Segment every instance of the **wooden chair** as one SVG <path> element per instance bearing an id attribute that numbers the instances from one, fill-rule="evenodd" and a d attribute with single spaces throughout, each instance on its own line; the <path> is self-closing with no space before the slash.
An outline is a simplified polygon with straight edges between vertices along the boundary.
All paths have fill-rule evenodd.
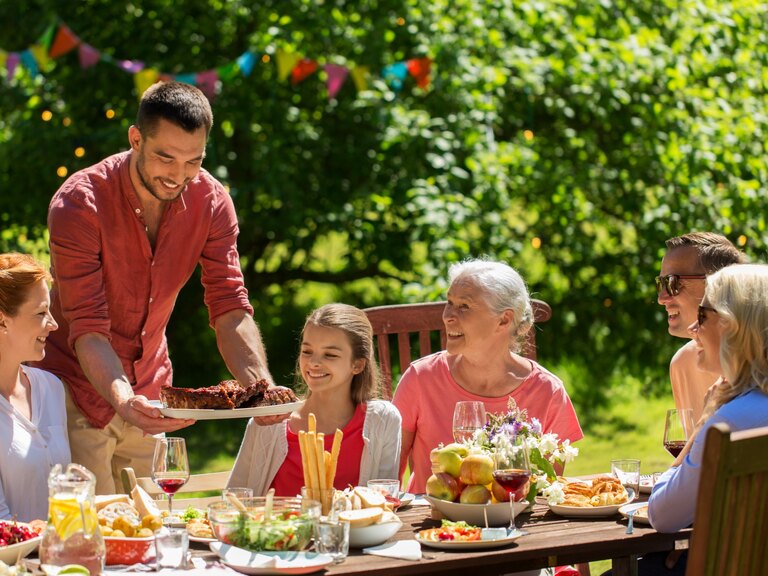
<path id="1" fill-rule="evenodd" d="M 188 481 L 174 496 L 174 511 L 182 511 L 189 506 L 200 508 L 205 508 L 208 504 L 221 499 L 221 495 L 197 497 L 179 498 L 178 495 L 182 494 L 217 491 L 223 490 L 226 486 L 230 475 L 229 471 L 191 475 Z M 137 477 L 132 467 L 122 468 L 121 475 L 124 489 L 129 494 L 135 485 L 139 485 L 154 499 L 165 493 L 156 485 L 150 477 Z"/>
<path id="2" fill-rule="evenodd" d="M 393 387 L 392 354 L 390 344 L 390 335 L 396 335 L 397 342 L 399 375 L 402 375 L 414 359 L 429 355 L 434 349 L 444 349 L 446 341 L 446 335 L 442 317 L 445 302 L 424 303 L 381 306 L 363 309 L 372 325 L 377 344 L 377 358 L 382 374 L 382 383 L 381 398 L 391 399 Z M 535 323 L 543 323 L 551 318 L 551 308 L 546 302 L 533 299 L 532 304 Z M 534 326 L 528 333 L 521 353 L 530 359 L 536 359 L 536 331 Z M 418 348 L 415 354 L 410 340 L 416 334 L 418 338 Z"/>
<path id="3" fill-rule="evenodd" d="M 707 432 L 700 482 L 686 572 L 686 576 L 744 576 L 768 573 L 768 456 L 768 427 L 759 428 L 731 433 L 724 423 L 713 425 Z"/>

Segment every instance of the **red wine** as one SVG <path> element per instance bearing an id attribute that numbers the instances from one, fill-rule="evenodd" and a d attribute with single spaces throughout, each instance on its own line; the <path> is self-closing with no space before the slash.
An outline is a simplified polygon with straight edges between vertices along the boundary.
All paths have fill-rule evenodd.
<path id="1" fill-rule="evenodd" d="M 186 480 L 182 478 L 164 478 L 162 479 L 156 479 L 155 481 L 162 490 L 167 494 L 175 494 L 186 482 Z"/>
<path id="2" fill-rule="evenodd" d="M 494 479 L 506 490 L 508 494 L 512 494 L 515 492 L 527 482 L 530 476 L 530 471 L 519 469 L 506 469 L 504 470 L 497 470 L 493 472 Z"/>
<path id="3" fill-rule="evenodd" d="M 686 441 L 668 441 L 663 444 L 665 448 L 675 459 L 679 455 L 685 446 Z"/>

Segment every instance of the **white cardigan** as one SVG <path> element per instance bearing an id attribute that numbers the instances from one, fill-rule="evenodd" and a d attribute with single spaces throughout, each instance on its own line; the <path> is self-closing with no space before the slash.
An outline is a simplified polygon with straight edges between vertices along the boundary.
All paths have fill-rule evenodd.
<path id="1" fill-rule="evenodd" d="M 251 419 L 248 423 L 240 449 L 228 482 L 228 486 L 253 488 L 254 495 L 265 495 L 288 453 L 287 432 L 287 420 L 271 426 L 260 426 Z M 367 403 L 362 435 L 364 444 L 360 465 L 359 485 L 365 486 L 369 479 L 378 478 L 399 478 L 399 460 L 401 444 L 401 417 L 399 412 L 390 401 L 374 400 Z"/>

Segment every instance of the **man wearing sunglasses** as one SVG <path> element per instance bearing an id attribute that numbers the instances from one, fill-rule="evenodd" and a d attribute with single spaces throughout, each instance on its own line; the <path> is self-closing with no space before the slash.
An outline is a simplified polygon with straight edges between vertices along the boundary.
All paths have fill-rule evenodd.
<path id="1" fill-rule="evenodd" d="M 656 279 L 658 303 L 666 308 L 669 333 L 674 336 L 690 339 L 688 327 L 695 322 L 704 292 L 706 276 L 730 264 L 746 262 L 746 256 L 722 235 L 709 232 L 693 232 L 666 240 L 666 253 L 662 261 L 660 274 Z M 676 408 L 692 408 L 694 423 L 701 416 L 707 391 L 720 375 L 698 370 L 696 362 L 696 348 L 694 342 L 690 340 L 676 352 L 670 363 L 670 378 Z"/>

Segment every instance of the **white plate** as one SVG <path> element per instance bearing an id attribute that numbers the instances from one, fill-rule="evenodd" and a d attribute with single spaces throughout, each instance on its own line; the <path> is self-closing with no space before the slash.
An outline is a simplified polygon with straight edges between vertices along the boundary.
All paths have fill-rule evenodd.
<path id="1" fill-rule="evenodd" d="M 518 531 L 516 533 L 498 539 L 467 541 L 433 541 L 422 539 L 418 533 L 414 536 L 419 543 L 433 548 L 459 550 L 468 550 L 494 548 L 508 545 L 518 538 L 522 536 L 524 532 Z"/>
<path id="2" fill-rule="evenodd" d="M 7 546 L 0 547 L 0 561 L 13 566 L 19 558 L 24 558 L 37 548 L 42 539 L 42 535 L 37 537 L 21 542 Z"/>
<path id="3" fill-rule="evenodd" d="M 510 508 L 508 502 L 504 502 L 492 504 L 464 504 L 442 500 L 426 495 L 426 500 L 445 517 L 452 521 L 465 521 L 470 524 L 481 527 L 485 526 L 485 518 L 484 509 L 486 510 L 488 526 L 508 526 L 510 519 Z M 529 503 L 525 501 L 515 502 L 515 516 L 525 511 Z"/>
<path id="4" fill-rule="evenodd" d="M 223 563 L 237 571 L 247 574 L 263 575 L 276 574 L 305 574 L 319 571 L 333 562 L 332 558 L 327 555 L 310 552 L 253 552 L 218 542 L 213 542 L 209 546 L 221 559 Z"/>
<path id="5" fill-rule="evenodd" d="M 608 506 L 578 507 L 577 506 L 557 505 L 550 504 L 549 509 L 560 516 L 569 517 L 608 517 L 616 514 L 622 506 L 629 504 L 635 499 L 634 489 L 627 489 L 628 497 L 627 502 Z"/>
<path id="6" fill-rule="evenodd" d="M 401 521 L 393 521 L 374 524 L 369 526 L 358 528 L 350 528 L 349 541 L 350 547 L 361 548 L 378 545 L 384 543 L 397 533 L 402 525 Z"/>
<path id="7" fill-rule="evenodd" d="M 202 420 L 211 420 L 241 418 L 247 418 L 257 416 L 269 416 L 289 413 L 303 406 L 304 400 L 290 403 L 249 408 L 221 409 L 176 409 L 163 407 L 162 401 L 156 400 L 149 402 L 155 407 L 159 408 L 163 415 L 174 418 Z"/>
<path id="8" fill-rule="evenodd" d="M 411 505 L 415 497 L 413 494 L 405 492 L 401 492 L 398 497 L 401 503 L 397 510 L 404 509 Z"/>
<path id="9" fill-rule="evenodd" d="M 640 493 L 650 494 L 652 490 L 653 486 L 653 475 L 641 475 L 640 480 L 639 489 Z"/>
<path id="10" fill-rule="evenodd" d="M 190 534 L 188 536 L 190 542 L 205 543 L 210 543 L 215 542 L 218 540 L 216 538 L 206 537 L 194 536 Z"/>
<path id="11" fill-rule="evenodd" d="M 633 515 L 633 523 L 638 523 L 650 525 L 649 519 L 647 513 L 648 502 L 637 502 L 635 503 L 626 504 L 620 507 L 618 511 L 624 518 L 628 518 L 628 513 L 631 511 L 645 508 L 645 514 L 641 516 L 641 513 L 635 512 Z"/>

